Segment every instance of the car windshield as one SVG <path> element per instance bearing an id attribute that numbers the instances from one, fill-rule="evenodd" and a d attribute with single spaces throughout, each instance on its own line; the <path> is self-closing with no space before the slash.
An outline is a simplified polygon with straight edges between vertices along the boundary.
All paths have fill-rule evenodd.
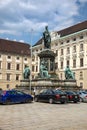
<path id="1" fill-rule="evenodd" d="M 57 94 L 64 94 L 66 93 L 60 90 L 55 90 L 53 91 Z"/>
<path id="2" fill-rule="evenodd" d="M 76 93 L 72 91 L 68 91 L 65 93 L 70 94 L 76 94 Z"/>

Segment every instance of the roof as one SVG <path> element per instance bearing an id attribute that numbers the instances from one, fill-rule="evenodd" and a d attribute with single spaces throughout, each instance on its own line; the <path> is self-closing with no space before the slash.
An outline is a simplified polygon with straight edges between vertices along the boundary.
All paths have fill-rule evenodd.
<path id="1" fill-rule="evenodd" d="M 78 32 L 82 30 L 87 29 L 87 21 L 83 21 L 85 22 L 79 23 L 70 27 L 64 29 L 57 32 L 61 37 L 64 36 L 74 33 Z"/>
<path id="2" fill-rule="evenodd" d="M 30 55 L 30 45 L 25 43 L 14 41 L 7 40 L 3 39 L 0 39 L 0 52 L 9 53 L 23 55 Z"/>
<path id="3" fill-rule="evenodd" d="M 57 31 L 58 35 L 60 35 L 60 37 L 67 36 L 67 35 L 75 33 L 81 31 L 85 29 L 87 29 L 87 21 L 86 21 L 79 23 L 70 27 L 63 29 L 59 31 Z M 42 43 L 42 39 L 40 39 L 34 46 L 40 45 Z"/>

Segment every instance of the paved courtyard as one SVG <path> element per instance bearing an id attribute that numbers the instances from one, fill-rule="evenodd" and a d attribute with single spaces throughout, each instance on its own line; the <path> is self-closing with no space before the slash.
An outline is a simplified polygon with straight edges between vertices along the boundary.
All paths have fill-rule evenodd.
<path id="1" fill-rule="evenodd" d="M 68 104 L 56 104 L 40 103 L 34 102 L 32 103 L 24 104 L 6 105 L 0 105 L 0 130 L 87 130 L 87 103 L 80 103 L 76 104 L 72 103 Z"/>

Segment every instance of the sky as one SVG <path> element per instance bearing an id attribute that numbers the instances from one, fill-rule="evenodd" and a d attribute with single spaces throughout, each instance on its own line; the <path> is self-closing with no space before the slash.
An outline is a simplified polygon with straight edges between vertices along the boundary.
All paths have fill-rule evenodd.
<path id="1" fill-rule="evenodd" d="M 66 28 L 76 24 L 87 20 L 87 0 L 0 0 L 0 38 L 6 39 L 23 42 L 34 45 L 43 35 L 44 29 L 45 31 L 45 26 L 49 25 L 48 26 L 50 32 L 53 31 L 58 31 Z"/>

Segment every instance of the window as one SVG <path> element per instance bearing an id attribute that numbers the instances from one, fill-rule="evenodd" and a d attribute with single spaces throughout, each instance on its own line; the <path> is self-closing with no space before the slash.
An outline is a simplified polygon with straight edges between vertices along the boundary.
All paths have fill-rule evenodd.
<path id="1" fill-rule="evenodd" d="M 66 65 L 69 66 L 69 61 L 68 59 Z"/>
<path id="2" fill-rule="evenodd" d="M 32 70 L 34 73 L 34 66 L 32 66 Z"/>
<path id="3" fill-rule="evenodd" d="M 61 42 L 60 45 L 63 45 L 63 42 Z"/>
<path id="4" fill-rule="evenodd" d="M 68 43 L 69 43 L 69 40 L 65 41 Z"/>
<path id="5" fill-rule="evenodd" d="M 83 58 L 80 58 L 80 67 L 83 67 Z"/>
<path id="6" fill-rule="evenodd" d="M 36 56 L 36 61 L 38 61 L 38 56 Z"/>
<path id="7" fill-rule="evenodd" d="M 10 70 L 11 68 L 11 63 L 7 63 L 7 69 Z"/>
<path id="8" fill-rule="evenodd" d="M 17 73 L 16 77 L 16 81 L 20 80 L 19 79 L 19 75 Z"/>
<path id="9" fill-rule="evenodd" d="M 11 59 L 11 56 L 6 57 L 9 59 Z"/>
<path id="10" fill-rule="evenodd" d="M 11 85 L 7 84 L 7 89 L 10 89 L 10 86 Z"/>
<path id="11" fill-rule="evenodd" d="M 27 58 L 24 58 L 25 61 L 27 61 Z"/>
<path id="12" fill-rule="evenodd" d="M 19 60 L 20 59 L 17 55 L 16 59 Z"/>
<path id="13" fill-rule="evenodd" d="M 76 59 L 74 59 L 73 62 L 73 68 L 76 68 Z"/>
<path id="14" fill-rule="evenodd" d="M 84 72 L 80 71 L 80 80 L 84 79 L 83 78 L 83 73 Z"/>
<path id="15" fill-rule="evenodd" d="M 32 61 L 35 61 L 35 56 L 32 56 Z"/>
<path id="16" fill-rule="evenodd" d="M 74 45 L 73 48 L 73 53 L 77 52 L 76 51 L 76 45 Z"/>
<path id="17" fill-rule="evenodd" d="M 71 48 L 67 47 L 67 54 L 70 54 L 70 49 Z"/>
<path id="18" fill-rule="evenodd" d="M 63 60 L 61 63 L 61 69 L 63 69 Z"/>
<path id="19" fill-rule="evenodd" d="M 7 74 L 7 81 L 10 81 L 10 74 Z"/>
<path id="20" fill-rule="evenodd" d="M 83 39 L 83 35 L 82 36 L 81 34 L 80 39 Z"/>
<path id="21" fill-rule="evenodd" d="M 83 51 L 83 44 L 80 44 L 80 51 Z"/>
<path id="22" fill-rule="evenodd" d="M 61 49 L 61 55 L 63 55 L 64 51 L 63 53 L 63 49 Z"/>
<path id="23" fill-rule="evenodd" d="M 36 66 L 36 72 L 38 72 L 38 66 Z"/>
<path id="24" fill-rule="evenodd" d="M 20 64 L 16 64 L 16 70 L 20 70 Z"/>
<path id="25" fill-rule="evenodd" d="M 76 41 L 76 38 L 73 38 L 73 41 Z"/>

